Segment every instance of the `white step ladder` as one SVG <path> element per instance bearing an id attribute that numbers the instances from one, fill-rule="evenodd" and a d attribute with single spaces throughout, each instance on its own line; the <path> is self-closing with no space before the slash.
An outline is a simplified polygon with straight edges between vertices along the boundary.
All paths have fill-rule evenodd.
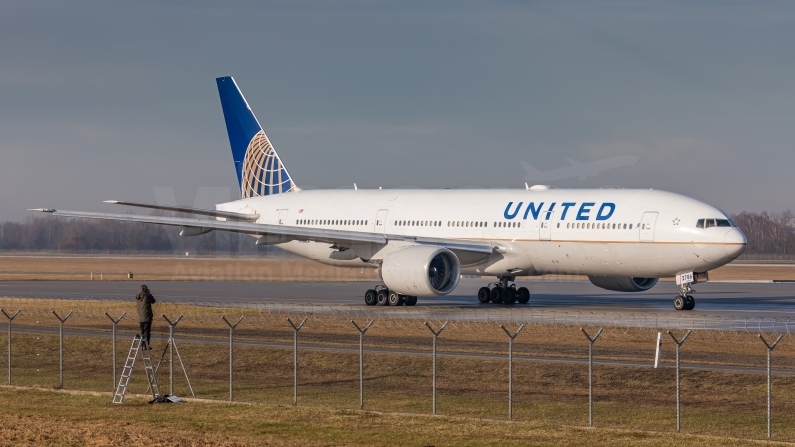
<path id="1" fill-rule="evenodd" d="M 160 396 L 160 389 L 156 373 L 153 367 L 148 347 L 143 342 L 140 335 L 136 335 L 133 339 L 129 353 L 113 398 L 113 404 L 122 404 L 125 398 L 129 383 L 139 352 L 141 353 L 147 378 L 152 394 L 153 400 L 157 401 Z"/>

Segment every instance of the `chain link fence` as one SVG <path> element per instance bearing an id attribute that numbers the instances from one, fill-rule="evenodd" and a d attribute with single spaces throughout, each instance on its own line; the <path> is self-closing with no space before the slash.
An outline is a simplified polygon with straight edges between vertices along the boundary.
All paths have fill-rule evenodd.
<path id="1" fill-rule="evenodd" d="M 531 420 L 559 424 L 697 433 L 755 439 L 795 440 L 795 354 L 788 336 L 795 326 L 791 318 L 736 318 L 666 314 L 563 312 L 501 308 L 485 310 L 435 307 L 409 308 L 240 304 L 201 302 L 161 302 L 155 305 L 157 320 L 153 325 L 153 351 L 163 393 L 211 399 L 464 416 L 498 420 Z M 8 382 L 15 385 L 112 392 L 138 324 L 131 301 L 68 300 L 0 298 L 6 325 Z M 147 383 L 143 370 L 137 367 L 129 392 L 146 394 Z M 664 339 L 659 368 L 653 366 L 659 332 Z M 178 360 L 169 350 L 169 329 L 178 348 Z M 779 345 L 768 349 L 782 335 Z"/>

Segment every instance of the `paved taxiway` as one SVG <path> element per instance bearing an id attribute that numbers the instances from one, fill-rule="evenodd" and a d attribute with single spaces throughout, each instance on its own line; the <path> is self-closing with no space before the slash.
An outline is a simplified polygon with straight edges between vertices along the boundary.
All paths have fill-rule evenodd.
<path id="1" fill-rule="evenodd" d="M 506 305 L 480 304 L 475 296 L 479 287 L 485 285 L 486 280 L 465 278 L 451 295 L 437 298 L 420 298 L 415 309 L 456 308 L 463 312 L 474 310 L 490 312 L 509 312 L 513 309 L 531 309 L 548 312 L 613 313 L 678 317 L 682 315 L 741 318 L 792 318 L 795 322 L 795 283 L 708 283 L 695 285 L 696 310 L 690 312 L 674 311 L 672 301 L 677 292 L 676 284 L 662 281 L 648 292 L 624 293 L 602 290 L 585 281 L 520 281 L 516 284 L 527 286 L 532 293 L 529 305 Z M 153 293 L 160 301 L 195 302 L 214 302 L 226 305 L 243 304 L 269 304 L 318 305 L 340 308 L 364 309 L 363 296 L 365 290 L 376 285 L 371 283 L 240 282 L 147 282 Z M 133 281 L 0 281 L 0 296 L 13 297 L 80 299 L 133 299 L 140 283 Z"/>

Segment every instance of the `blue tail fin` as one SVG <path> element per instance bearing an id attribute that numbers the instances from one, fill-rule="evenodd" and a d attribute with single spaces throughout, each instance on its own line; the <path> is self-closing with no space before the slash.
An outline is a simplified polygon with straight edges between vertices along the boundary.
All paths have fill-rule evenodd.
<path id="1" fill-rule="evenodd" d="M 264 132 L 232 77 L 221 77 L 216 79 L 232 152 L 236 173 L 243 198 L 283 193 L 300 189 L 296 186 Z"/>

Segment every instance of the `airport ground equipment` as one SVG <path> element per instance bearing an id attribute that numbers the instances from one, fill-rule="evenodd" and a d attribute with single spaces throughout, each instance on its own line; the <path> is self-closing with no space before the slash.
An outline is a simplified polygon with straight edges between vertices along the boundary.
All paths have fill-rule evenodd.
<path id="1" fill-rule="evenodd" d="M 162 397 L 159 384 L 155 370 L 154 370 L 149 352 L 149 348 L 142 340 L 140 335 L 137 333 L 133 339 L 129 353 L 115 392 L 113 399 L 113 404 L 122 404 L 125 398 L 131 376 L 139 354 L 142 359 L 152 395 L 154 401 L 159 401 Z"/>

